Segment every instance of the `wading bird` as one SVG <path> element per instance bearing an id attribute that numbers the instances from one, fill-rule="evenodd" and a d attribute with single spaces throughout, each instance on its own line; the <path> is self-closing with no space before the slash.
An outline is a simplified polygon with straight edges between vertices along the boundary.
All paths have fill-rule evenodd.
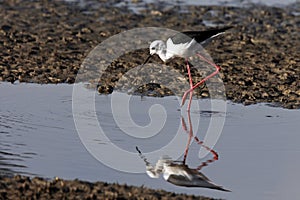
<path id="1" fill-rule="evenodd" d="M 147 63 L 151 57 L 155 54 L 157 54 L 163 62 L 167 62 L 169 60 L 174 57 L 182 57 L 186 58 L 186 65 L 189 79 L 190 89 L 185 92 L 182 99 L 181 106 L 183 106 L 185 102 L 187 95 L 190 94 L 189 104 L 187 110 L 190 111 L 193 90 L 210 78 L 216 75 L 221 68 L 197 52 L 197 47 L 199 50 L 199 44 L 205 46 L 210 41 L 232 27 L 230 26 L 222 28 L 203 31 L 188 31 L 177 34 L 167 39 L 167 41 L 165 42 L 161 40 L 156 40 L 151 43 L 149 48 L 150 54 L 145 61 L 143 65 Z M 190 67 L 188 63 L 188 57 L 195 54 L 201 59 L 215 67 L 215 71 L 194 85 L 193 86 L 192 78 L 190 70 Z"/>

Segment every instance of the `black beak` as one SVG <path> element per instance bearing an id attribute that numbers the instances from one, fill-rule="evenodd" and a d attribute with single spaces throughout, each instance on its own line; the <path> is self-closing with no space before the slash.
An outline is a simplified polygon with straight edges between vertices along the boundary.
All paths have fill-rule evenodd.
<path id="1" fill-rule="evenodd" d="M 151 53 L 144 62 L 143 65 L 147 63 L 150 59 L 152 57 Z"/>

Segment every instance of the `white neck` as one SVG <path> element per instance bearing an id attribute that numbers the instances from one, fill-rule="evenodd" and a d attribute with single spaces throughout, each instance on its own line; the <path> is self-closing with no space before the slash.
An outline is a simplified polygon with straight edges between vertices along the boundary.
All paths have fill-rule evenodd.
<path id="1" fill-rule="evenodd" d="M 161 59 L 161 61 L 162 59 L 164 63 L 165 62 L 170 59 L 170 58 L 174 56 L 174 54 L 173 54 L 168 51 L 166 50 L 168 49 L 164 49 L 157 52 L 157 53 Z"/>

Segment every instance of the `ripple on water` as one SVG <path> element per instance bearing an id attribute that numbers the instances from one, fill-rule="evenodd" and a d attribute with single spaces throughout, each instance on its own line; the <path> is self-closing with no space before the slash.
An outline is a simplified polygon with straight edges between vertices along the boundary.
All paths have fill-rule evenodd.
<path id="1" fill-rule="evenodd" d="M 6 94 L 0 96 L 0 174 L 10 175 L 17 173 L 33 175 L 37 174 L 46 178 L 59 177 L 70 179 L 76 178 L 93 181 L 102 181 L 115 182 L 146 186 L 180 192 L 205 195 L 217 198 L 238 199 L 272 199 L 271 197 L 283 197 L 296 198 L 300 195 L 298 189 L 294 187 L 300 178 L 298 171 L 300 164 L 299 158 L 300 150 L 299 120 L 300 116 L 299 110 L 289 110 L 262 104 L 247 106 L 227 102 L 227 113 L 209 110 L 209 103 L 200 102 L 200 110 L 190 112 L 192 116 L 200 116 L 200 122 L 199 131 L 195 132 L 200 140 L 203 139 L 211 116 L 218 117 L 226 117 L 225 124 L 217 144 L 214 148 L 219 154 L 219 159 L 203 169 L 204 174 L 215 182 L 234 192 L 226 194 L 204 189 L 186 189 L 174 186 L 159 179 L 151 179 L 145 174 L 134 174 L 118 172 L 103 165 L 89 154 L 81 142 L 76 131 L 72 114 L 72 85 L 46 85 L 24 84 L 15 85 L 0 83 L 1 94 Z M 93 142 L 100 146 L 114 143 L 125 149 L 134 151 L 137 145 L 145 153 L 156 147 L 154 141 L 148 144 L 146 139 L 139 139 L 131 140 L 129 136 L 123 133 L 113 120 L 113 115 L 109 112 L 110 104 L 110 96 L 99 95 L 96 102 L 101 102 L 96 112 L 101 124 L 110 135 L 110 140 L 95 139 Z M 141 126 L 149 122 L 148 108 L 151 103 L 161 103 L 165 106 L 167 111 L 172 113 L 172 119 L 180 124 L 181 112 L 171 106 L 178 105 L 175 97 L 158 98 L 144 97 L 142 102 L 139 97 L 129 101 L 140 109 L 131 109 L 133 117 Z M 203 160 L 199 159 L 199 146 L 193 143 L 190 149 L 187 161 L 190 167 L 198 166 Z M 159 135 L 163 139 L 174 136 L 173 127 Z M 89 120 L 93 116 L 90 110 L 81 116 Z M 153 164 L 157 161 L 149 159 Z M 146 112 L 144 118 L 142 112 Z M 168 127 L 173 123 L 167 123 Z M 187 133 L 183 133 L 187 138 Z"/>

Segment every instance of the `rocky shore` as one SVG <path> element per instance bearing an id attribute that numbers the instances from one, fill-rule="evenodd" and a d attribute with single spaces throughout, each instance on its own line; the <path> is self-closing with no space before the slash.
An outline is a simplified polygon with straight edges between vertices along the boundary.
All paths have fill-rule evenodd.
<path id="1" fill-rule="evenodd" d="M 79 3 L 66 3 L 59 1 L 0 1 L 0 59 L 0 81 L 44 83 L 74 83 L 78 71 L 83 61 L 90 51 L 107 38 L 123 31 L 138 27 L 163 27 L 175 30 L 204 30 L 209 29 L 208 24 L 221 27 L 231 25 L 235 27 L 233 28 L 206 47 L 206 49 L 216 63 L 222 67 L 220 76 L 225 86 L 227 99 L 248 105 L 259 102 L 268 102 L 291 109 L 300 108 L 300 59 L 298 54 L 300 49 L 299 19 L 299 3 L 283 8 L 261 6 L 233 7 L 207 6 L 169 6 L 162 4 L 149 4 L 137 14 L 131 11 L 125 6 L 113 6 L 118 2 L 110 1 L 99 3 L 91 1 L 83 5 Z M 138 53 L 114 61 L 108 69 L 106 76 L 102 76 L 98 84 L 100 93 L 111 93 L 116 83 L 122 75 L 145 60 L 149 50 L 145 49 Z M 147 95 L 147 90 L 157 90 L 157 96 L 173 95 L 167 88 L 158 84 L 140 86 L 139 92 Z M 176 59 L 168 64 L 187 77 L 185 63 Z M 207 87 L 196 91 L 198 98 L 207 97 Z M 153 61 L 160 62 L 158 58 Z"/>
<path id="2" fill-rule="evenodd" d="M 144 186 L 138 187 L 116 184 L 110 184 L 102 182 L 97 182 L 93 183 L 77 180 L 64 180 L 57 178 L 51 180 L 47 180 L 40 178 L 30 178 L 22 176 L 16 176 L 11 178 L 5 177 L 0 177 L 0 199 L 7 200 L 30 199 L 39 199 L 43 200 L 56 199 L 75 199 L 82 200 L 111 199 L 119 199 L 142 200 L 146 199 L 157 200 L 161 199 L 170 200 L 178 200 L 182 199 L 191 200 L 197 199 L 198 200 L 210 200 L 211 198 L 182 194 L 178 194 L 161 190 L 155 190 L 143 187 Z"/>

